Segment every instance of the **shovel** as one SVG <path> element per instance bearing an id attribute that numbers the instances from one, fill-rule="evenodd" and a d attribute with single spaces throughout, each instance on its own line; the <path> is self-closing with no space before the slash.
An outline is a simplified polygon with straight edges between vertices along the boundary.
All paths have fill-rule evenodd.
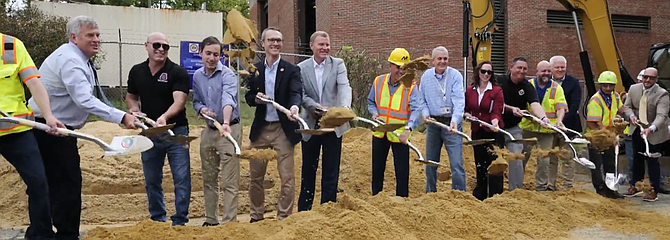
<path id="1" fill-rule="evenodd" d="M 150 149 L 155 145 L 153 143 L 148 137 L 136 135 L 132 136 L 118 136 L 113 138 L 111 144 L 109 144 L 93 136 L 63 128 L 56 128 L 56 129 L 60 135 L 84 139 L 93 142 L 101 147 L 104 151 L 104 156 L 115 156 L 140 153 Z M 52 129 L 51 127 L 45 124 L 21 118 L 12 117 L 3 111 L 0 110 L 0 114 L 4 117 L 0 117 L 0 122 L 8 122 L 32 127 L 43 131 L 47 131 Z"/>
<path id="2" fill-rule="evenodd" d="M 235 153 L 237 156 L 241 155 L 241 150 L 237 142 L 229 133 L 224 131 L 222 125 L 216 120 L 209 116 L 204 114 L 201 114 L 199 115 L 206 119 L 212 121 L 214 125 L 220 133 L 222 133 L 224 137 L 225 137 L 234 145 Z"/>
<path id="3" fill-rule="evenodd" d="M 381 132 L 391 132 L 405 126 L 405 124 L 399 123 L 389 123 L 387 124 L 381 121 L 376 120 L 374 121 L 368 119 L 357 117 L 353 120 L 362 121 L 368 123 L 372 125 L 373 125 L 372 131 Z"/>
<path id="4" fill-rule="evenodd" d="M 557 132 L 563 136 L 564 140 L 567 143 L 582 144 L 587 144 L 591 143 L 587 140 L 582 138 L 579 138 L 571 139 L 565 134 L 566 133 L 557 127 L 550 124 L 549 125 L 549 129 L 553 130 L 553 131 Z M 529 118 L 535 122 L 541 125 L 542 121 L 536 117 L 528 113 L 522 113 L 523 116 Z M 580 137 L 582 135 L 578 133 L 577 133 Z"/>
<path id="5" fill-rule="evenodd" d="M 330 125 L 337 126 L 341 126 L 348 122 L 356 119 L 356 117 L 346 117 L 332 118 L 332 117 L 327 120 Z M 316 107 L 316 111 L 322 113 L 327 113 L 328 111 L 327 109 L 317 108 Z"/>
<path id="6" fill-rule="evenodd" d="M 649 148 L 649 144 L 646 135 L 642 134 L 642 139 L 643 139 L 645 143 L 646 151 L 644 152 L 637 152 L 647 157 L 654 158 L 660 158 L 662 155 L 659 153 L 650 153 Z M 644 129 L 642 125 L 638 122 L 634 123 L 640 128 L 641 132 Z"/>
<path id="7" fill-rule="evenodd" d="M 433 161 L 424 159 L 422 155 L 418 149 L 411 143 L 410 144 L 409 139 L 405 144 L 409 146 L 410 150 L 411 149 L 418 155 L 419 159 L 415 160 L 422 163 L 423 163 L 427 165 L 434 166 L 440 166 L 442 165 L 438 162 Z M 392 133 L 398 137 L 401 135 L 394 131 L 390 132 Z"/>
<path id="8" fill-rule="evenodd" d="M 425 122 L 427 122 L 438 126 L 447 130 L 447 131 L 454 132 L 458 134 L 467 139 L 467 141 L 463 143 L 466 145 L 471 145 L 473 146 L 480 145 L 488 143 L 493 142 L 496 140 L 494 139 L 481 139 L 473 140 L 466 134 L 450 127 L 431 118 Z"/>
<path id="9" fill-rule="evenodd" d="M 549 124 L 549 129 L 551 129 L 561 134 L 565 140 L 565 141 L 573 152 L 574 155 L 573 160 L 578 163 L 590 169 L 594 169 L 596 168 L 594 163 L 593 163 L 587 159 L 582 157 L 578 157 L 578 152 L 577 154 L 576 150 L 572 144 L 575 143 L 582 144 L 586 144 L 591 143 L 587 140 L 582 138 L 575 138 L 574 140 L 570 140 L 565 133 L 556 127 Z M 537 123 L 541 125 L 542 121 L 536 117 L 528 113 L 522 113 L 524 117 L 530 118 L 531 119 Z"/>
<path id="10" fill-rule="evenodd" d="M 624 182 L 626 178 L 626 174 L 619 174 L 618 171 L 618 162 L 619 148 L 618 143 L 615 147 L 615 173 L 606 173 L 605 180 L 606 186 L 610 189 L 614 191 L 618 191 L 619 185 L 623 183 L 625 183 Z"/>
<path id="11" fill-rule="evenodd" d="M 305 121 L 296 114 L 292 115 L 292 117 L 298 120 L 300 125 L 302 126 L 302 129 L 297 129 L 296 132 L 305 133 L 305 134 L 314 135 L 321 135 L 332 132 L 336 131 L 334 130 L 336 129 L 332 128 L 310 129 Z M 257 96 L 256 98 L 266 103 L 267 104 L 271 104 L 278 110 L 287 115 L 291 115 L 291 112 L 287 109 L 274 101 L 272 99 L 264 98 Z"/>
<path id="12" fill-rule="evenodd" d="M 163 126 L 157 127 L 157 126 L 156 122 L 149 118 L 145 116 L 139 115 L 136 114 L 135 116 L 141 119 L 146 122 L 154 128 L 151 129 L 158 129 L 163 128 L 169 126 L 169 128 L 166 128 L 168 133 L 170 136 L 166 140 L 166 141 L 176 143 L 184 144 L 189 143 L 194 140 L 198 138 L 196 137 L 187 136 L 179 135 L 175 135 L 173 131 L 171 129 L 174 125 L 175 124 L 171 124 Z M 141 126 L 139 127 L 145 128 L 148 126 Z"/>
<path id="13" fill-rule="evenodd" d="M 510 142 L 516 143 L 533 144 L 537 143 L 537 138 L 521 139 L 516 139 L 508 132 L 498 127 L 496 129 L 501 132 L 505 134 L 510 138 Z M 490 124 L 475 118 L 466 118 L 467 120 L 477 122 L 487 127 L 492 128 L 494 127 Z"/>
<path id="14" fill-rule="evenodd" d="M 152 126 L 151 128 L 141 122 L 135 122 L 135 126 L 141 129 L 142 130 L 141 134 L 149 138 L 153 138 L 154 137 L 159 136 L 163 133 L 170 130 L 174 125 L 175 124 L 164 125 L 166 126 L 154 127 Z"/>

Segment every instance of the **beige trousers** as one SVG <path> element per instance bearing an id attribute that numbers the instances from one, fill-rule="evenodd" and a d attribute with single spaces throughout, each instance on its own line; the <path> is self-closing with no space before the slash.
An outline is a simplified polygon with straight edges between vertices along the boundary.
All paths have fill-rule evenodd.
<path id="1" fill-rule="evenodd" d="M 259 138 L 255 142 L 251 142 L 251 147 L 258 149 L 273 148 L 277 153 L 277 167 L 281 183 L 280 192 L 277 208 L 277 220 L 283 220 L 292 214 L 294 206 L 295 189 L 294 158 L 294 146 L 290 142 L 283 131 L 279 122 L 270 123 L 263 128 Z M 268 162 L 264 161 L 250 160 L 250 185 L 249 189 L 250 207 L 250 217 L 255 220 L 263 220 L 265 211 L 264 205 L 265 191 L 263 185 L 265 175 L 267 170 Z"/>
<path id="2" fill-rule="evenodd" d="M 234 146 L 226 137 L 220 137 L 218 130 L 215 130 L 207 127 L 202 131 L 200 149 L 204 189 L 203 187 L 206 222 L 214 224 L 219 223 L 218 218 L 219 180 L 220 172 L 223 180 L 222 184 L 224 195 L 223 208 L 222 223 L 237 221 L 238 195 L 238 190 L 240 175 L 240 158 L 234 155 Z M 231 126 L 231 136 L 241 145 L 242 128 L 241 124 L 236 124 Z"/>
<path id="3" fill-rule="evenodd" d="M 543 158 L 538 157 L 537 162 L 537 166 L 535 180 L 535 186 L 537 190 L 542 190 L 549 188 L 556 190 L 556 184 L 558 172 L 558 165 L 561 164 L 561 177 L 563 181 L 563 189 L 567 189 L 573 187 L 574 171 L 574 161 L 572 160 L 573 154 L 569 147 L 565 144 L 560 135 L 552 133 L 543 133 L 527 131 L 524 130 L 522 134 L 524 138 L 530 138 L 534 137 L 538 139 L 539 145 L 541 149 L 549 149 L 560 146 L 564 149 L 569 150 L 568 155 L 561 158 L 555 155 L 551 155 Z M 528 161 L 530 157 L 530 153 L 532 146 L 527 145 L 526 148 L 526 161 Z"/>

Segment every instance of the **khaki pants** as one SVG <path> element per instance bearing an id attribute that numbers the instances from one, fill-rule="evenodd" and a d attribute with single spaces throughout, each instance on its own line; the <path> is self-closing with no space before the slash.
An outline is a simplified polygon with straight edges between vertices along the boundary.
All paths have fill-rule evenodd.
<path id="1" fill-rule="evenodd" d="M 537 138 L 541 149 L 549 149 L 560 146 L 569 151 L 567 156 L 560 158 L 556 155 L 552 155 L 542 158 L 538 157 L 535 181 L 536 190 L 544 190 L 551 189 L 556 190 L 556 182 L 558 171 L 558 164 L 561 163 L 561 176 L 563 180 L 563 189 L 571 188 L 573 184 L 574 174 L 574 161 L 572 160 L 573 154 L 569 147 L 565 144 L 560 135 L 552 133 L 543 133 L 527 131 L 523 130 L 523 138 Z M 526 162 L 530 159 L 531 146 L 529 144 L 526 148 Z"/>
<path id="2" fill-rule="evenodd" d="M 258 149 L 273 148 L 277 153 L 277 167 L 281 181 L 280 194 L 277 206 L 277 220 L 283 220 L 293 213 L 295 191 L 294 156 L 294 146 L 290 142 L 283 131 L 279 122 L 274 122 L 267 125 L 263 128 L 259 138 L 255 142 L 251 142 L 251 147 Z M 249 189 L 250 207 L 250 217 L 254 220 L 263 220 L 265 211 L 264 207 L 265 193 L 263 186 L 264 178 L 266 173 L 268 162 L 264 161 L 250 160 L 250 185 Z"/>
<path id="3" fill-rule="evenodd" d="M 237 221 L 238 194 L 238 190 L 240 174 L 240 158 L 234 155 L 234 146 L 227 138 L 219 136 L 219 131 L 207 127 L 202 131 L 200 149 L 204 187 L 204 202 L 206 222 L 214 224 L 218 223 L 219 173 L 221 173 L 223 180 L 222 182 L 224 195 L 222 223 Z M 241 124 L 235 124 L 231 126 L 231 136 L 241 145 L 242 128 Z"/>

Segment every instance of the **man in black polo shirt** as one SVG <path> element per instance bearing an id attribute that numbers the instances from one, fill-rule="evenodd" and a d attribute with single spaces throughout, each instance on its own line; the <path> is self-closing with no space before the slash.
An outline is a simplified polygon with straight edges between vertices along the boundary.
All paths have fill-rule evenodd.
<path id="1" fill-rule="evenodd" d="M 528 68 L 528 63 L 526 59 L 522 57 L 513 58 L 512 64 L 510 65 L 509 74 L 498 80 L 503 91 L 505 106 L 503 113 L 504 130 L 509 132 L 516 139 L 522 139 L 522 131 L 518 125 L 521 121 L 522 117 L 521 112 L 526 110 L 530 104 L 532 114 L 542 119 L 547 123 L 549 122 L 543 109 L 539 102 L 535 88 L 525 78 Z M 523 187 L 524 170 L 526 161 L 520 160 L 510 160 L 508 177 L 509 179 L 509 191 Z M 506 136 L 506 148 L 511 152 L 517 154 L 521 154 L 524 144 L 508 142 L 509 137 Z"/>
<path id="2" fill-rule="evenodd" d="M 190 78 L 186 70 L 173 62 L 168 57 L 169 44 L 166 37 L 161 33 L 153 33 L 148 37 L 145 47 L 148 53 L 148 60 L 131 67 L 128 78 L 128 93 L 126 97 L 126 102 L 130 112 L 136 114 L 143 114 L 156 121 L 158 125 L 175 124 L 172 130 L 175 135 L 189 135 L 189 129 L 184 107 L 190 86 Z M 188 211 L 190 202 L 191 190 L 190 159 L 188 143 L 184 144 L 166 142 L 155 136 L 152 140 L 154 144 L 153 148 L 141 153 L 150 216 L 151 220 L 164 222 L 167 220 L 162 187 L 163 168 L 166 154 L 173 177 L 175 192 L 175 203 L 176 213 L 171 216 L 172 225 L 183 225 L 188 222 Z"/>

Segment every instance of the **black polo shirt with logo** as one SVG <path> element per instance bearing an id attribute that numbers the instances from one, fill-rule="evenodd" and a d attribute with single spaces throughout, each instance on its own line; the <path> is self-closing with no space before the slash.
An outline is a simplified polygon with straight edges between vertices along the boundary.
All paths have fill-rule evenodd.
<path id="1" fill-rule="evenodd" d="M 134 94 L 139 96 L 141 109 L 149 118 L 155 120 L 168 110 L 174 102 L 173 95 L 173 91 L 181 91 L 188 95 L 190 88 L 190 78 L 186 70 L 173 62 L 168 57 L 163 67 L 154 75 L 151 74 L 148 63 L 148 58 L 146 61 L 133 66 L 130 71 L 128 77 L 128 93 Z M 167 124 L 175 123 L 175 126 L 188 126 L 185 110 L 167 120 Z"/>
<path id="2" fill-rule="evenodd" d="M 503 91 L 504 99 L 505 104 L 511 106 L 517 107 L 522 110 L 526 110 L 529 103 L 539 102 L 537 94 L 535 89 L 529 81 L 525 80 L 522 81 L 517 84 L 511 81 L 510 74 L 500 78 L 499 83 Z M 513 112 L 506 109 L 502 117 L 503 119 L 504 125 L 507 129 L 518 125 L 522 118 L 514 115 Z"/>

